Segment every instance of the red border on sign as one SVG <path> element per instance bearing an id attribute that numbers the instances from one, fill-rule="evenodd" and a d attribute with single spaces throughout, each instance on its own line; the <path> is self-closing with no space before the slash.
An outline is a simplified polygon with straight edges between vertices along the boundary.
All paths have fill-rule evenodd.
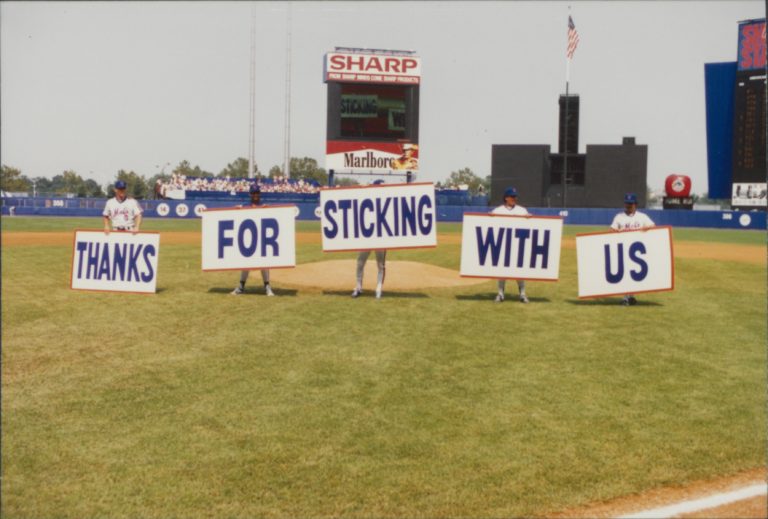
<path id="1" fill-rule="evenodd" d="M 325 253 L 346 252 L 355 252 L 376 251 L 383 250 L 387 251 L 392 250 L 398 250 L 421 249 L 436 248 L 438 245 L 425 245 L 423 246 L 392 247 L 384 248 L 379 247 L 375 248 L 350 249 L 336 250 L 328 250 L 324 249 L 321 251 Z"/>
<path id="2" fill-rule="evenodd" d="M 295 268 L 297 265 L 289 265 L 287 266 L 275 266 L 265 267 L 243 268 L 237 268 L 215 269 L 200 269 L 204 272 L 225 271 L 241 271 L 248 270 L 246 271 L 269 270 L 286 269 L 291 268 Z"/>
<path id="3" fill-rule="evenodd" d="M 229 211 L 245 210 L 250 209 L 269 209 L 273 208 L 298 207 L 294 204 L 280 204 L 270 205 L 266 205 L 254 206 L 230 207 L 218 208 L 207 208 L 201 212 Z"/>
<path id="4" fill-rule="evenodd" d="M 467 212 L 462 214 L 464 216 L 468 215 L 473 216 L 484 216 L 495 217 L 510 218 L 533 219 L 531 218 L 540 219 L 557 219 L 562 220 L 565 218 L 561 216 L 535 215 L 513 215 L 495 214 L 487 213 L 471 212 Z"/>
<path id="5" fill-rule="evenodd" d="M 668 225 L 660 225 L 641 229 L 622 231 L 616 231 L 616 230 L 577 234 L 576 238 L 583 236 L 606 235 L 621 233 L 627 233 L 646 232 L 658 229 L 666 229 L 669 233 L 671 273 L 671 284 L 670 288 L 636 291 L 632 291 L 631 294 L 636 294 L 671 291 L 674 290 L 675 278 L 674 249 L 672 235 L 672 227 Z M 592 299 L 596 298 L 618 296 L 626 295 L 629 293 L 623 292 L 615 293 L 595 295 L 585 296 L 576 296 L 580 299 Z M 577 255 L 577 264 L 578 262 L 578 253 Z"/>
<path id="6" fill-rule="evenodd" d="M 82 291 L 108 293 L 130 294 L 151 295 L 156 295 L 157 292 L 146 292 L 128 291 L 106 290 L 82 288 L 75 288 L 72 286 L 73 282 L 74 257 L 75 255 L 75 239 L 78 232 L 97 232 L 104 233 L 104 229 L 74 229 L 72 236 L 72 251 L 70 271 L 70 289 Z M 160 235 L 160 231 L 125 231 L 111 230 L 110 233 L 148 234 L 156 234 Z M 158 245 L 158 266 L 159 264 L 159 243 Z"/>
<path id="7" fill-rule="evenodd" d="M 423 186 L 430 185 L 434 186 L 433 182 L 421 182 L 419 183 L 409 183 L 387 184 L 366 185 L 362 186 L 350 186 L 328 187 L 321 187 L 319 191 L 333 191 L 355 189 L 386 188 L 406 186 Z"/>

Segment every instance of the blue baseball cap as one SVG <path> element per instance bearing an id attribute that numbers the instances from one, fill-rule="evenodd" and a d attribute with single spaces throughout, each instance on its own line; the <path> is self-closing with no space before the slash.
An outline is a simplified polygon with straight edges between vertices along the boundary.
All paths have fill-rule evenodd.
<path id="1" fill-rule="evenodd" d="M 517 197 L 518 195 L 516 188 L 512 187 L 508 187 L 504 192 L 503 198 L 512 197 Z"/>
<path id="2" fill-rule="evenodd" d="M 127 186 L 125 182 L 121 180 L 119 180 L 115 182 L 114 187 L 116 189 L 126 189 Z"/>
<path id="3" fill-rule="evenodd" d="M 627 204 L 637 204 L 637 196 L 633 193 L 626 193 L 624 197 L 624 203 Z"/>
<path id="4" fill-rule="evenodd" d="M 250 186 L 249 192 L 250 194 L 261 193 L 261 190 L 259 185 L 258 184 L 254 184 Z"/>

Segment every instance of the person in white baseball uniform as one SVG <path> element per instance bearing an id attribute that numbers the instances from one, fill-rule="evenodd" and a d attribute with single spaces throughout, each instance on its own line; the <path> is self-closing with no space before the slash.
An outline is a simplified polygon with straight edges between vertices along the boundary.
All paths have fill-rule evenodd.
<path id="1" fill-rule="evenodd" d="M 380 299 L 382 296 L 383 283 L 385 278 L 386 266 L 386 250 L 376 250 L 375 252 L 378 272 L 377 275 L 377 284 L 375 292 L 376 299 Z M 363 289 L 362 288 L 364 268 L 371 251 L 362 251 L 358 254 L 356 269 L 356 286 L 351 295 L 355 298 L 359 297 L 362 293 Z"/>
<path id="2" fill-rule="evenodd" d="M 250 207 L 255 207 L 262 206 L 260 195 L 261 193 L 260 186 L 257 184 L 252 184 L 249 190 L 250 198 L 251 202 Z M 245 285 L 249 275 L 250 270 L 242 270 L 238 286 L 229 294 L 234 295 L 240 295 L 244 293 Z M 270 284 L 270 273 L 269 269 L 261 269 L 261 276 L 264 284 L 266 296 L 275 296 Z"/>
<path id="3" fill-rule="evenodd" d="M 611 224 L 611 229 L 615 231 L 625 231 L 636 230 L 654 227 L 654 222 L 644 213 L 637 211 L 637 196 L 633 193 L 627 193 L 624 197 L 624 211 L 616 215 Z M 628 306 L 637 304 L 637 298 L 632 294 L 626 294 L 622 300 L 622 305 Z"/>
<path id="4" fill-rule="evenodd" d="M 491 214 L 518 216 L 531 216 L 527 209 L 517 203 L 518 191 L 513 187 L 508 187 L 505 191 L 503 197 L 504 203 L 491 211 Z M 496 304 L 504 301 L 504 296 L 506 280 L 498 280 L 498 293 L 495 299 Z M 519 292 L 519 300 L 523 303 L 528 303 L 529 301 L 526 295 L 524 280 L 517 280 Z"/>
<path id="5" fill-rule="evenodd" d="M 114 184 L 115 196 L 108 200 L 103 211 L 104 228 L 104 232 L 108 234 L 110 230 L 138 232 L 142 221 L 142 211 L 139 205 L 135 199 L 127 197 L 126 192 L 127 185 L 124 181 L 119 180 Z"/>

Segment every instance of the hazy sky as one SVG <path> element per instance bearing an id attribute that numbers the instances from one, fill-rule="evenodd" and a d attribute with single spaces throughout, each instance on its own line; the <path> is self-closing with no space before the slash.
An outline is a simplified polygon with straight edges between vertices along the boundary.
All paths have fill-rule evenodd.
<path id="1" fill-rule="evenodd" d="M 315 157 L 324 168 L 326 87 L 322 80 L 323 54 L 337 46 L 415 50 L 422 59 L 419 181 L 438 181 L 464 166 L 483 176 L 490 174 L 492 143 L 557 144 L 557 96 L 565 92 L 565 77 L 568 4 L 581 39 L 570 68 L 570 91 L 581 96 L 579 152 L 588 144 L 619 144 L 625 135 L 649 146 L 648 181 L 653 189 L 661 189 L 667 173 L 690 174 L 696 194 L 707 192 L 704 63 L 736 61 L 737 21 L 766 16 L 763 0 L 748 1 L 624 2 L 292 2 L 290 10 L 292 42 L 291 155 Z M 239 156 L 248 157 L 249 126 L 251 2 L 6 2 L 0 2 L 1 163 L 18 168 L 27 176 L 52 176 L 68 169 L 106 184 L 123 168 L 151 177 L 167 162 L 166 173 L 183 159 L 215 174 Z M 289 11 L 287 2 L 257 2 L 256 162 L 262 172 L 283 161 L 286 48 Z"/>

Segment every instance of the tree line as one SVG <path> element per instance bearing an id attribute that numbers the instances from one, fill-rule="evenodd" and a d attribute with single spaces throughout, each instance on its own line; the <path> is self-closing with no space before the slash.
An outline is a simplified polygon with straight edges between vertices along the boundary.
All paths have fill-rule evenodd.
<path id="1" fill-rule="evenodd" d="M 204 170 L 197 165 L 193 167 L 188 160 L 182 160 L 169 174 L 162 171 L 150 176 L 141 175 L 132 170 L 119 169 L 113 180 L 106 186 L 102 186 L 94 179 L 84 178 L 74 170 L 67 170 L 50 178 L 40 176 L 31 178 L 15 167 L 2 165 L 0 169 L 0 190 L 7 192 L 26 192 L 34 194 L 40 193 L 100 198 L 114 195 L 114 183 L 119 180 L 126 182 L 128 194 L 138 199 L 152 197 L 156 181 L 168 182 L 173 174 L 185 176 L 189 178 L 199 177 L 214 178 L 247 178 L 249 167 L 248 158 L 238 157 L 216 174 Z M 468 168 L 463 168 L 450 174 L 444 182 L 437 182 L 437 187 L 454 188 L 464 186 L 473 194 L 488 193 L 490 188 L 490 175 L 482 179 Z M 300 179 L 314 181 L 323 186 L 328 185 L 328 175 L 325 169 L 320 167 L 315 159 L 308 157 L 291 157 L 290 162 L 290 175 L 292 179 Z M 285 176 L 282 166 L 274 165 L 265 175 L 258 169 L 258 165 L 254 163 L 254 173 L 256 177 L 276 178 Z M 335 185 L 356 185 L 360 183 L 353 177 L 340 176 L 335 179 Z"/>

